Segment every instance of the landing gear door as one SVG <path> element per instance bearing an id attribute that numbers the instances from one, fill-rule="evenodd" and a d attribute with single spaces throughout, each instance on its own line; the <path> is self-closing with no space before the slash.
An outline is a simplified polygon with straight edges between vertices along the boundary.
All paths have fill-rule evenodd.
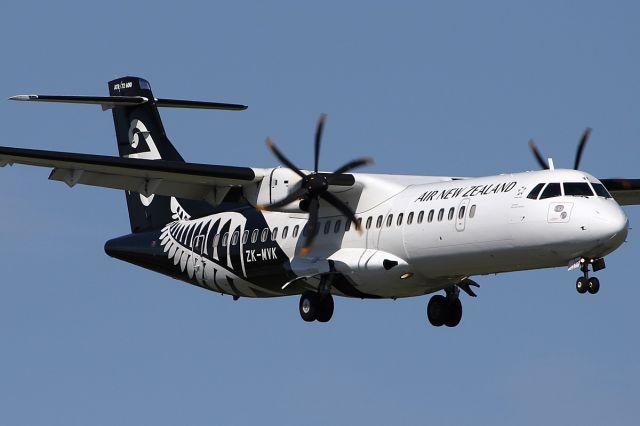
<path id="1" fill-rule="evenodd" d="M 468 215 L 470 199 L 466 198 L 461 201 L 457 211 L 456 222 L 456 231 L 464 231 L 466 223 L 466 218 Z"/>

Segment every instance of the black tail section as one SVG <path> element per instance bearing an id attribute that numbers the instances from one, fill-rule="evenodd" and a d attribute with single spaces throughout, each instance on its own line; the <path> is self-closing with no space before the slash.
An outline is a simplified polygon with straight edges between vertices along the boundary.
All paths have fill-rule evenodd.
<path id="1" fill-rule="evenodd" d="M 148 101 L 140 105 L 130 106 L 114 106 L 112 110 L 119 153 L 121 157 L 184 162 L 182 157 L 167 138 L 149 83 L 143 79 L 135 77 L 125 77 L 108 82 L 110 96 L 145 97 Z M 127 191 L 126 196 L 132 233 L 160 227 L 172 221 L 171 202 L 170 197 L 153 195 L 145 196 L 141 194 Z"/>

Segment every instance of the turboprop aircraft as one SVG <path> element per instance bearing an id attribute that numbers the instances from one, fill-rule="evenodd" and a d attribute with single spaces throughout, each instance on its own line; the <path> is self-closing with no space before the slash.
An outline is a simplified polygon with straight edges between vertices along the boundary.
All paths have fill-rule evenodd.
<path id="1" fill-rule="evenodd" d="M 531 140 L 530 145 L 543 170 L 474 178 L 350 173 L 353 169 L 370 163 L 370 159 L 353 160 L 333 172 L 319 171 L 321 137 L 325 120 L 322 115 L 316 131 L 313 170 L 300 170 L 268 139 L 267 146 L 285 167 L 257 168 L 187 163 L 167 138 L 157 109 L 163 107 L 244 110 L 244 105 L 155 98 L 146 79 L 126 76 L 109 82 L 109 97 L 77 96 L 20 95 L 9 99 L 24 101 L 96 104 L 113 113 L 119 157 L 4 147 L 0 147 L 0 165 L 24 164 L 52 169 L 49 179 L 66 183 L 70 188 L 78 184 L 125 190 L 132 233 L 105 242 L 105 250 L 108 255 L 212 291 L 238 297 L 270 297 L 300 295 L 299 312 L 304 321 L 328 322 L 334 313 L 333 295 L 366 299 L 414 297 L 444 291 L 429 298 L 426 317 L 433 326 L 457 327 L 462 317 L 461 291 L 475 298 L 473 278 L 487 274 L 565 266 L 581 271 L 575 286 L 579 293 L 597 294 L 601 284 L 591 273 L 605 268 L 604 257 L 618 248 L 627 236 L 628 220 L 620 205 L 640 204 L 640 179 L 598 179 L 578 168 L 590 130 L 585 131 L 580 141 L 573 170 L 559 169 L 544 160 Z"/>

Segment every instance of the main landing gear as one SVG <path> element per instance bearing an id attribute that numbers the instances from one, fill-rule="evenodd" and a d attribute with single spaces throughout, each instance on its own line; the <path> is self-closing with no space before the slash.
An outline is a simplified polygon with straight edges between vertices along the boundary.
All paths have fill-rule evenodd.
<path id="1" fill-rule="evenodd" d="M 438 327 L 444 325 L 448 327 L 455 327 L 460 323 L 462 316 L 462 305 L 459 296 L 459 286 L 454 286 L 446 289 L 446 296 L 438 295 L 433 296 L 428 303 L 427 308 L 427 318 L 432 325 Z"/>
<path id="2" fill-rule="evenodd" d="M 301 316 L 304 321 L 309 322 L 316 320 L 320 322 L 328 322 L 332 317 L 334 309 L 334 303 L 332 295 L 328 292 L 324 293 L 311 291 L 305 291 L 301 296 L 299 304 L 299 311 Z"/>
<path id="3" fill-rule="evenodd" d="M 576 289 L 578 293 L 583 294 L 587 293 L 594 294 L 598 293 L 601 285 L 597 277 L 589 277 L 589 265 L 592 265 L 593 271 L 595 272 L 605 268 L 605 263 L 603 258 L 594 260 L 580 259 L 580 269 L 584 275 L 576 280 Z"/>

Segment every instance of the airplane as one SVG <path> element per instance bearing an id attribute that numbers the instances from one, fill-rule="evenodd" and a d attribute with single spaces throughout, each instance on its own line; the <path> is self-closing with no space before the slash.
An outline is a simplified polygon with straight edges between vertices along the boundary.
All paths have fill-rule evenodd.
<path id="1" fill-rule="evenodd" d="M 599 179 L 578 169 L 582 153 L 591 131 L 587 129 L 580 140 L 573 169 L 555 169 L 552 160 L 545 161 L 532 140 L 529 145 L 542 170 L 477 177 L 420 176 L 355 173 L 351 171 L 372 162 L 366 158 L 351 161 L 331 173 L 319 170 L 320 146 L 325 119 L 322 115 L 316 128 L 313 170 L 300 170 L 267 138 L 267 146 L 284 167 L 262 168 L 187 163 L 167 138 L 158 110 L 163 107 L 212 109 L 240 111 L 248 107 L 236 104 L 155 98 L 148 81 L 138 77 L 122 77 L 109 82 L 109 96 L 17 95 L 8 99 L 21 101 L 95 104 L 113 113 L 119 157 L 7 147 L 0 147 L 0 166 L 19 164 L 51 168 L 50 180 L 65 182 L 70 188 L 78 184 L 125 190 L 131 233 L 105 242 L 106 255 L 233 298 L 299 295 L 299 314 L 305 322 L 328 322 L 334 314 L 334 296 L 368 299 L 393 299 L 434 294 L 427 303 L 426 316 L 432 326 L 456 327 L 462 319 L 461 292 L 476 298 L 474 277 L 490 274 L 566 266 L 581 271 L 575 285 L 579 294 L 596 294 L 601 286 L 598 278 L 589 274 L 606 268 L 604 257 L 622 245 L 628 233 L 628 219 L 620 205 L 640 205 L 640 179 Z"/>

